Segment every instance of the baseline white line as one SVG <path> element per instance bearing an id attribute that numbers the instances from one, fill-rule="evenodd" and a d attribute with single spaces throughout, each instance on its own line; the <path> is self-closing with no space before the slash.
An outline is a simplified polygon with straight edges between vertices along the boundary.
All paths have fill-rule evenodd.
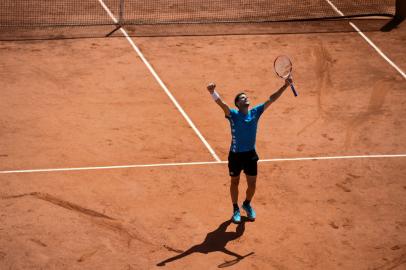
<path id="1" fill-rule="evenodd" d="M 203 143 L 216 161 L 219 162 L 221 161 L 213 149 L 197 128 L 190 118 L 183 109 L 172 94 L 167 87 L 160 78 L 154 69 L 144 56 L 140 49 L 136 45 L 125 30 L 121 27 L 120 30 L 135 51 L 147 67 L 155 79 L 179 111 L 193 130 Z M 118 23 L 118 21 L 109 9 L 102 0 L 98 0 L 99 2 L 114 22 L 114 23 Z"/>
<path id="2" fill-rule="evenodd" d="M 160 167 L 177 166 L 203 165 L 210 164 L 220 164 L 226 162 L 220 161 L 210 161 L 208 162 L 195 162 L 173 163 L 150 164 L 130 165 L 109 166 L 87 167 L 65 168 L 36 169 L 22 170 L 18 170 L 0 171 L 0 174 L 25 173 L 46 172 L 53 172 L 74 171 L 97 170 L 121 169 L 136 168 Z"/>
<path id="3" fill-rule="evenodd" d="M 367 155 L 347 156 L 336 156 L 312 157 L 292 158 L 284 158 L 264 159 L 258 161 L 261 162 L 272 162 L 291 161 L 299 161 L 320 160 L 327 160 L 348 159 L 360 159 L 365 158 L 363 159 L 372 158 L 402 158 L 406 157 L 406 154 L 393 154 L 391 155 Z"/>
<path id="4" fill-rule="evenodd" d="M 358 34 L 365 39 L 370 46 L 376 50 L 380 56 L 384 59 L 394 68 L 399 72 L 404 79 L 406 79 L 406 75 L 404 71 L 401 69 L 388 57 L 365 35 L 354 23 L 350 22 L 349 23 Z M 341 16 L 346 16 L 329 0 L 324 0 Z"/>
<path id="5" fill-rule="evenodd" d="M 21 170 L 14 170 L 0 171 L 0 174 L 8 174 L 29 173 L 52 172 L 76 171 L 95 170 L 127 169 L 132 168 L 164 167 L 189 166 L 205 165 L 222 164 L 227 164 L 229 161 L 210 161 L 206 162 L 193 162 L 173 163 L 147 164 L 131 165 L 109 166 L 88 167 L 66 168 L 35 169 Z M 388 155 L 369 155 L 347 156 L 335 156 L 313 157 L 286 158 L 261 159 L 259 162 L 275 162 L 298 161 L 308 161 L 327 160 L 350 159 L 358 159 L 381 158 L 406 158 L 406 154 L 390 154 Z"/>

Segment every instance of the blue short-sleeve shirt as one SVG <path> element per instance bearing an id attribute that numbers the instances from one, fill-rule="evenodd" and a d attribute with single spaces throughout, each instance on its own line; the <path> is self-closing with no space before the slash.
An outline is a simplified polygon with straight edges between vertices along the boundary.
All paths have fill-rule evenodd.
<path id="1" fill-rule="evenodd" d="M 230 151 L 235 152 L 233 153 L 255 150 L 255 146 L 257 129 L 257 125 L 258 121 L 264 110 L 264 104 L 260 104 L 248 111 L 248 114 L 244 114 L 238 110 L 234 109 L 230 109 L 230 116 L 227 117 L 230 123 L 232 139 Z"/>

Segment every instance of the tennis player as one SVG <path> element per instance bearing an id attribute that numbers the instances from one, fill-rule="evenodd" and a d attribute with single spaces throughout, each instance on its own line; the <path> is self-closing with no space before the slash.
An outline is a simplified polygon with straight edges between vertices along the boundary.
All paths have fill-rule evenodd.
<path id="1" fill-rule="evenodd" d="M 237 109 L 232 109 L 222 100 L 217 92 L 215 83 L 210 83 L 207 88 L 215 102 L 221 107 L 230 123 L 232 140 L 228 158 L 228 162 L 229 174 L 231 178 L 230 193 L 233 206 L 232 222 L 237 223 L 241 223 L 241 218 L 240 209 L 238 205 L 238 197 L 239 193 L 238 189 L 241 171 L 244 171 L 247 181 L 246 198 L 241 207 L 245 210 L 248 220 L 254 221 L 256 217 L 256 213 L 251 205 L 251 201 L 254 195 L 256 189 L 257 169 L 257 163 L 259 159 L 255 148 L 257 128 L 258 121 L 261 115 L 272 103 L 276 101 L 292 82 L 289 77 L 280 89 L 270 96 L 268 100 L 256 106 L 249 110 L 250 101 L 246 93 L 242 92 L 235 96 L 234 103 Z"/>

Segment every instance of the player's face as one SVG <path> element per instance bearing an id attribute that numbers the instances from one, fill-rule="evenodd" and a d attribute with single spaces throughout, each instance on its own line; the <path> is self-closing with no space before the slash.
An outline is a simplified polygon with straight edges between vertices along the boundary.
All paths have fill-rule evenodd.
<path id="1" fill-rule="evenodd" d="M 243 94 L 239 96 L 238 103 L 238 107 L 245 106 L 249 106 L 250 102 L 248 96 L 244 94 Z"/>

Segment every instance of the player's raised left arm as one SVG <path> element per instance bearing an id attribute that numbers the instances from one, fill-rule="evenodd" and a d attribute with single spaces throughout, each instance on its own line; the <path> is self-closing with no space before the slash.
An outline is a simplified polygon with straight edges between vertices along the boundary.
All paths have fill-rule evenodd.
<path id="1" fill-rule="evenodd" d="M 272 94 L 266 102 L 264 102 L 264 110 L 268 108 L 271 104 L 277 100 L 287 88 L 292 82 L 293 81 L 289 78 L 285 80 L 285 84 L 281 87 L 274 93 Z"/>

